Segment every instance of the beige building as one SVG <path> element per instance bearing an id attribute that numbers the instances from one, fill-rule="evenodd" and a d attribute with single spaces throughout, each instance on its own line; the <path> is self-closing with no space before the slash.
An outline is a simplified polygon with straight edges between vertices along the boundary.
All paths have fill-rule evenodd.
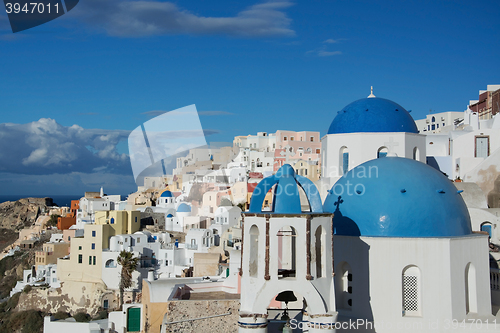
<path id="1" fill-rule="evenodd" d="M 308 161 L 300 159 L 293 166 L 297 175 L 303 176 L 313 181 L 319 180 L 320 176 L 320 167 L 318 163 L 318 161 Z"/>
<path id="2" fill-rule="evenodd" d="M 194 253 L 193 266 L 193 277 L 215 276 L 220 274 L 219 264 L 221 257 L 220 253 Z"/>
<path id="3" fill-rule="evenodd" d="M 91 282 L 102 283 L 102 251 L 109 248 L 109 240 L 111 236 L 122 234 L 132 234 L 140 229 L 140 211 L 100 211 L 95 213 L 95 224 L 86 224 L 84 227 L 84 237 L 72 237 L 70 250 L 71 254 L 69 259 L 60 259 L 57 261 L 58 269 L 58 277 L 61 282 L 68 281 Z"/>
<path id="4" fill-rule="evenodd" d="M 247 199 L 247 194 L 248 190 L 247 189 L 247 182 L 237 182 L 232 185 L 232 186 L 229 193 L 230 193 L 231 200 L 234 205 L 240 204 L 241 203 L 245 203 L 246 205 Z"/>
<path id="5" fill-rule="evenodd" d="M 57 264 L 57 259 L 68 255 L 69 244 L 65 242 L 58 242 L 54 243 L 44 243 L 42 251 L 36 251 L 35 258 L 35 264 L 40 265 Z"/>

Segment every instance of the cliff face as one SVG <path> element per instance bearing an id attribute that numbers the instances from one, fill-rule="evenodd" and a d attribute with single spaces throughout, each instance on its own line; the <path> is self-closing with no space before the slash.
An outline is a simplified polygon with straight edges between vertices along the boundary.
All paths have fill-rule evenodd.
<path id="1" fill-rule="evenodd" d="M 48 211 L 48 207 L 53 205 L 53 201 L 52 198 L 26 198 L 16 201 L 9 201 L 0 203 L 0 228 L 4 228 L 14 230 L 19 230 L 25 227 L 28 227 L 34 224 L 40 213 Z"/>

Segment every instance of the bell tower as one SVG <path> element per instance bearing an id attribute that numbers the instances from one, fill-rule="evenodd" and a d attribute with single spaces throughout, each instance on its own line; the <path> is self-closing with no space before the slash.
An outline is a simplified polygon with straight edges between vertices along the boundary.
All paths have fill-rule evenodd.
<path id="1" fill-rule="evenodd" d="M 243 214 L 243 238 L 241 274 L 241 300 L 239 324 L 239 332 L 267 333 L 268 319 L 268 310 L 270 303 L 292 298 L 299 293 L 303 298 L 303 324 L 308 324 L 309 332 L 333 332 L 337 316 L 335 305 L 333 271 L 332 214 L 323 212 L 321 200 L 317 187 L 308 179 L 296 174 L 291 165 L 287 164 L 279 169 L 275 175 L 263 179 L 254 190 L 249 211 Z M 266 194 L 273 189 L 272 209 L 268 211 L 261 210 Z M 308 204 L 303 211 L 300 198 L 300 190 L 307 198 Z"/>

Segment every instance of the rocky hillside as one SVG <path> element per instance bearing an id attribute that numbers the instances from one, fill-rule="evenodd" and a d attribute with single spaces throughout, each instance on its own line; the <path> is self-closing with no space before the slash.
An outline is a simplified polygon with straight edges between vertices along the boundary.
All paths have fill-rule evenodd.
<path id="1" fill-rule="evenodd" d="M 4 228 L 14 230 L 19 230 L 25 227 L 28 227 L 34 224 L 40 213 L 48 211 L 48 207 L 53 205 L 53 201 L 52 198 L 24 198 L 17 201 L 9 201 L 0 203 L 0 228 Z"/>

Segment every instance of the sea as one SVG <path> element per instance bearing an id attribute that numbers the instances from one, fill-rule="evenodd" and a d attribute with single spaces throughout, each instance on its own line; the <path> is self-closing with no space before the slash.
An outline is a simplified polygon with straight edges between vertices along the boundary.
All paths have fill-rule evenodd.
<path id="1" fill-rule="evenodd" d="M 78 195 L 23 195 L 0 195 L 0 203 L 8 201 L 16 201 L 23 198 L 33 197 L 40 198 L 49 197 L 53 199 L 54 204 L 60 207 L 70 207 L 72 200 L 78 200 L 84 196 L 80 194 Z M 121 194 L 121 199 L 125 198 L 127 197 Z"/>

